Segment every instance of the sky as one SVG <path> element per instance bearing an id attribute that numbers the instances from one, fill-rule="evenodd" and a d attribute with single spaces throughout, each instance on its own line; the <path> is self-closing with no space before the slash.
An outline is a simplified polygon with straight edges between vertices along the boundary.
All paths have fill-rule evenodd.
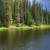
<path id="1" fill-rule="evenodd" d="M 43 9 L 48 8 L 46 9 L 50 10 L 50 0 L 36 0 L 36 2 L 40 3 L 43 7 Z M 30 0 L 30 1 L 32 5 L 33 0 Z"/>

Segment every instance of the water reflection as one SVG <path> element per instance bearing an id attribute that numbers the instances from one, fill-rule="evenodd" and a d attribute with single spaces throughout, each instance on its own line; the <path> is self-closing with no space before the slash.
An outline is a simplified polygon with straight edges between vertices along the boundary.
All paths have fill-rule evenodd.
<path id="1" fill-rule="evenodd" d="M 6 45 L 8 41 L 8 30 L 2 30 L 4 31 L 0 31 L 0 45 L 1 47 Z"/>
<path id="2" fill-rule="evenodd" d="M 0 31 L 0 49 L 1 50 L 1 48 L 7 50 L 44 50 L 45 48 L 46 47 L 50 45 L 48 44 L 47 46 L 48 41 L 50 41 L 50 31 L 46 30 L 41 31 L 43 30 L 33 30 L 35 31 L 31 30 L 24 30 L 26 31 L 20 30 L 3 30 L 5 31 Z M 47 49 L 49 50 L 49 48 Z M 46 42 L 45 43 L 45 41 L 46 41 Z M 45 47 L 45 45 L 46 45 L 46 46 Z"/>

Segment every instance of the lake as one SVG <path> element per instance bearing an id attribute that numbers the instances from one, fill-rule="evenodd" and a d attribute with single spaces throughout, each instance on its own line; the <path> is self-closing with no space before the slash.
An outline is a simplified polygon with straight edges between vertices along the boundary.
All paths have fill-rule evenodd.
<path id="1" fill-rule="evenodd" d="M 10 29 L 12 30 L 6 30 L 0 31 L 0 50 L 50 50 L 50 30 L 49 29 L 43 30 L 39 30 L 41 29 L 37 30 L 39 29 L 31 30 L 30 29 L 28 30 L 23 31 L 25 30 L 16 30 Z"/>

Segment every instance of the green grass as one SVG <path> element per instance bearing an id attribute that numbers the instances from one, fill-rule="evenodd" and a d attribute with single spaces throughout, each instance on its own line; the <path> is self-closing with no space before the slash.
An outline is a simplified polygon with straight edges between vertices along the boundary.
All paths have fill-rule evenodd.
<path id="1" fill-rule="evenodd" d="M 40 29 L 50 29 L 50 25 L 41 24 L 41 25 L 36 26 L 32 25 L 33 29 L 35 26 L 35 28 Z"/>
<path id="2" fill-rule="evenodd" d="M 10 25 L 9 27 L 0 27 L 0 31 L 10 29 L 8 30 L 12 29 L 10 30 L 15 29 L 23 30 L 34 29 L 32 30 L 37 29 L 43 29 L 41 30 L 46 29 L 50 29 L 50 25 L 46 25 L 42 24 L 38 26 L 34 25 L 29 26 L 25 25 L 21 25 L 21 23 L 18 27 L 14 25 Z"/>

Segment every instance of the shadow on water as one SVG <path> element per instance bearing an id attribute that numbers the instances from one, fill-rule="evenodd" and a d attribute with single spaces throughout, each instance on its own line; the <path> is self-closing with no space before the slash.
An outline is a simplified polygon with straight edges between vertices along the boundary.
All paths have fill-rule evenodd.
<path id="1" fill-rule="evenodd" d="M 28 46 L 29 46 L 29 48 L 30 48 L 30 46 L 33 47 L 32 50 L 33 50 L 33 48 L 35 48 L 37 45 L 35 44 L 35 42 L 38 43 L 39 41 L 41 41 L 41 38 L 44 38 L 44 37 L 48 36 L 49 33 L 50 33 L 50 31 L 47 30 L 44 30 L 42 31 L 42 30 L 37 30 L 37 29 L 33 31 L 33 30 L 25 30 L 24 32 L 23 30 L 13 30 L 11 29 L 11 30 L 4 30 L 4 31 L 0 31 L 0 48 L 7 48 L 7 50 L 8 50 L 8 48 L 15 48 L 15 50 L 28 50 Z M 30 45 L 32 43 L 32 46 Z M 29 50 L 31 50 L 31 49 L 29 49 Z M 36 45 L 36 46 L 33 45 Z M 30 42 L 31 42 L 31 43 Z M 33 42 L 33 43 L 32 42 Z M 33 44 L 34 43 L 34 44 Z M 10 50 L 10 49 L 9 49 Z M 12 49 L 11 49 L 12 50 Z M 14 50 L 14 49 L 13 50 Z M 35 50 L 36 50 L 36 49 Z"/>
<path id="2" fill-rule="evenodd" d="M 7 44 L 8 38 L 8 30 L 2 30 L 4 31 L 0 31 L 0 44 L 1 46 Z"/>

